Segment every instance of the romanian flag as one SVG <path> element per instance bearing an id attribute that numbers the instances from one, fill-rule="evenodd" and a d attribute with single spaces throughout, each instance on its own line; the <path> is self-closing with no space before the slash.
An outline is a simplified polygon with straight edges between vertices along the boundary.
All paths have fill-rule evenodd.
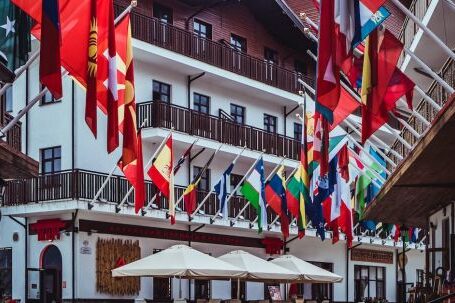
<path id="1" fill-rule="evenodd" d="M 125 80 L 126 85 L 125 94 L 125 110 L 123 120 L 123 139 L 122 156 L 119 165 L 128 181 L 132 184 L 135 190 L 135 212 L 137 213 L 144 206 L 145 198 L 144 171 L 143 163 L 142 146 L 141 131 L 137 132 L 136 117 L 135 87 L 134 84 L 134 71 L 131 32 L 130 19 L 128 13 L 117 26 L 116 30 L 123 33 L 127 40 L 126 47 L 126 68 L 127 70 Z"/>
<path id="2" fill-rule="evenodd" d="M 184 205 L 188 215 L 190 215 L 196 210 L 197 204 L 197 187 L 200 181 L 202 176 L 204 173 L 208 168 L 214 157 L 216 152 L 214 152 L 206 164 L 193 179 L 193 181 L 188 185 L 183 194 L 183 199 Z"/>
<path id="3" fill-rule="evenodd" d="M 148 174 L 155 185 L 159 190 L 169 201 L 169 214 L 171 219 L 171 223 L 174 224 L 175 222 L 175 210 L 174 187 L 174 180 L 173 165 L 174 161 L 173 156 L 173 142 L 172 135 L 167 139 L 166 143 L 158 154 L 156 158 L 148 172 Z"/>
<path id="4" fill-rule="evenodd" d="M 286 182 L 284 174 L 284 166 L 281 166 L 275 174 L 271 178 L 267 183 L 265 189 L 265 198 L 267 203 L 280 217 L 281 229 L 284 239 L 289 238 L 289 221 L 287 205 L 286 196 Z"/>
<path id="5" fill-rule="evenodd" d="M 60 99 L 62 96 L 61 58 L 60 56 L 61 36 L 59 1 L 60 0 L 42 0 L 41 31 L 40 68 L 39 66 L 40 82 L 47 87 L 52 94 L 56 99 Z"/>

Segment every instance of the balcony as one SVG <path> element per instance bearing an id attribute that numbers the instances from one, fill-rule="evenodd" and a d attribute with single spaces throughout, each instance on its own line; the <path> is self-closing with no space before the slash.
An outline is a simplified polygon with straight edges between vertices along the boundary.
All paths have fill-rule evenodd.
<path id="1" fill-rule="evenodd" d="M 5 140 L 8 145 L 18 151 L 21 151 L 21 124 L 19 121 L 6 135 L 6 140 Z M 0 128 L 2 128 L 8 124 L 13 118 L 13 116 L 8 113 L 4 111 L 4 107 L 0 105 Z"/>
<path id="2" fill-rule="evenodd" d="M 132 34 L 134 38 L 197 60 L 250 79 L 296 94 L 302 89 L 301 84 L 297 81 L 300 77 L 313 86 L 314 80 L 300 73 L 280 67 L 263 59 L 253 57 L 245 53 L 237 51 L 228 45 L 199 37 L 191 32 L 162 22 L 158 19 L 144 15 L 133 10 L 131 14 Z M 117 15 L 126 7 L 115 3 L 115 11 Z"/>
<path id="3" fill-rule="evenodd" d="M 170 129 L 173 127 L 177 131 L 200 137 L 217 141 L 223 143 L 241 147 L 245 146 L 251 150 L 260 151 L 281 157 L 285 156 L 290 159 L 299 160 L 300 143 L 298 140 L 279 134 L 267 132 L 261 129 L 252 126 L 239 124 L 223 118 L 205 114 L 186 108 L 158 101 L 154 101 L 138 104 L 138 125 L 140 125 L 147 119 L 143 127 L 165 128 Z"/>
<path id="4" fill-rule="evenodd" d="M 413 22 L 407 17 L 403 24 L 402 30 L 400 34 L 400 38 L 403 43 L 405 47 L 409 48 L 411 45 L 417 32 L 420 31 L 418 25 Z M 421 21 L 425 15 L 430 4 L 432 0 L 414 0 L 411 4 L 409 10 Z"/>
<path id="5" fill-rule="evenodd" d="M 42 175 L 37 177 L 31 178 L 11 180 L 7 182 L 5 193 L 2 205 L 3 207 L 24 205 L 38 203 L 48 203 L 73 200 L 91 201 L 107 177 L 107 174 L 84 170 L 69 170 L 60 172 L 50 175 Z M 118 175 L 114 175 L 102 192 L 98 199 L 110 203 L 119 204 L 122 200 L 130 188 L 128 181 L 123 177 Z M 212 193 L 201 209 L 201 213 L 208 215 L 214 215 L 218 209 L 218 202 L 215 193 Z M 245 198 L 238 196 L 234 196 L 229 203 L 229 217 L 234 218 L 245 205 Z M 146 202 L 151 200 L 156 193 L 156 189 L 151 181 L 146 181 Z M 256 217 L 256 212 L 249 204 L 242 216 L 247 220 L 253 221 Z M 168 209 L 169 205 L 166 198 L 161 198 L 155 202 L 159 209 Z M 175 193 L 176 200 L 183 195 L 185 187 L 179 186 L 175 186 Z M 197 198 L 198 203 L 203 200 L 208 193 L 204 191 L 197 191 Z M 131 194 L 126 203 L 134 204 L 134 195 Z M 269 223 L 274 216 L 269 210 Z M 181 203 L 182 211 L 186 211 L 183 203 Z"/>

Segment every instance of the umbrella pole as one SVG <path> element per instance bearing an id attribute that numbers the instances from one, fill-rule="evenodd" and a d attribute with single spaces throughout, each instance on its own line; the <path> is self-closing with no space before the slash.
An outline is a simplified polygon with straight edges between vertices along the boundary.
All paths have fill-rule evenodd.
<path id="1" fill-rule="evenodd" d="M 238 277 L 237 282 L 237 299 L 240 300 L 240 280 Z"/>
<path id="2" fill-rule="evenodd" d="M 179 279 L 179 299 L 182 299 L 182 280 L 180 276 Z"/>

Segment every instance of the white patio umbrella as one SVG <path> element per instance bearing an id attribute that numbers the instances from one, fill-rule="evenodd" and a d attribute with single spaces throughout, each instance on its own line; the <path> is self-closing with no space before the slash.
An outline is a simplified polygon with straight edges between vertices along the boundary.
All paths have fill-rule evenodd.
<path id="1" fill-rule="evenodd" d="M 205 254 L 185 245 L 176 245 L 162 251 L 112 270 L 112 277 L 139 276 L 168 277 L 190 278 L 197 279 L 236 278 L 241 278 L 246 277 L 246 271 L 223 261 Z"/>
<path id="2" fill-rule="evenodd" d="M 334 283 L 341 282 L 343 278 L 340 276 L 307 262 L 296 257 L 292 255 L 284 255 L 268 262 L 287 269 L 291 271 L 296 272 L 300 275 L 299 282 L 320 283 Z"/>
<path id="3" fill-rule="evenodd" d="M 247 272 L 247 277 L 245 278 L 249 280 L 266 281 L 284 281 L 282 282 L 298 280 L 299 274 L 282 267 L 269 262 L 263 259 L 241 250 L 237 250 L 218 257 L 219 260 L 224 261 Z"/>

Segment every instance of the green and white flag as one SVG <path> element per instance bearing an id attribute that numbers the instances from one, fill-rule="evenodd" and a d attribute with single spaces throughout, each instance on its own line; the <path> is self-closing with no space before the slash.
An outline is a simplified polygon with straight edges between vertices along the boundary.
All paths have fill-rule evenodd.
<path id="1" fill-rule="evenodd" d="M 242 186 L 240 191 L 256 210 L 258 217 L 258 224 L 259 232 L 262 232 L 263 228 L 267 225 L 267 218 L 265 196 L 265 187 L 264 166 L 262 157 L 261 157 L 254 168 L 253 172 L 250 174 Z"/>
<path id="2" fill-rule="evenodd" d="M 30 34 L 31 22 L 29 17 L 9 0 L 0 0 L 0 61 L 12 71 L 23 65 L 28 59 L 28 54 L 30 50 L 30 43 L 31 39 Z"/>

